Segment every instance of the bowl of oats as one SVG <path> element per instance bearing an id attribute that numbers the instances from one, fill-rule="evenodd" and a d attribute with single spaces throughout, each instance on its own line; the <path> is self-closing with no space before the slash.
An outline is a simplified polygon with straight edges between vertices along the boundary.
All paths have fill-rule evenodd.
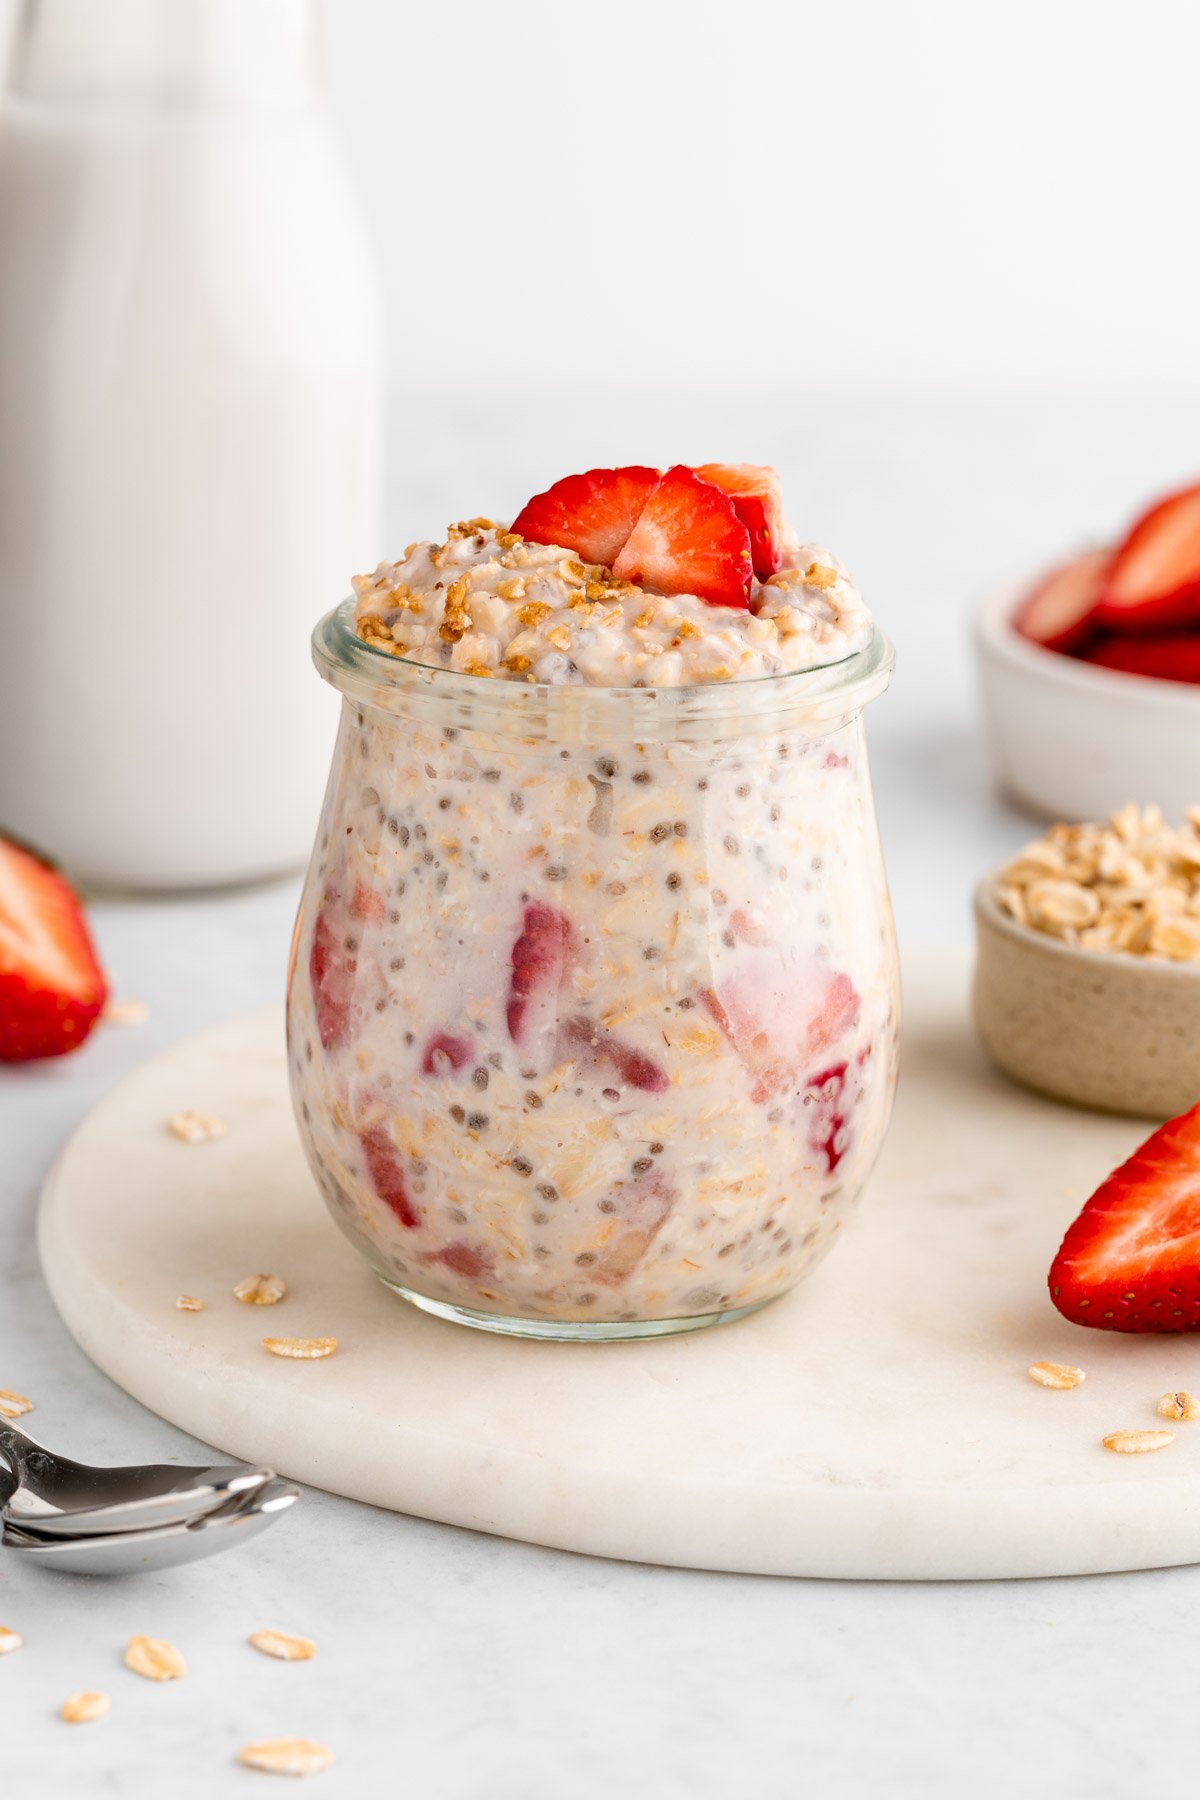
<path id="1" fill-rule="evenodd" d="M 985 1049 L 1001 1071 L 1028 1087 L 1073 1105 L 1162 1119 L 1192 1106 L 1200 1094 L 1200 806 L 1187 808 L 1180 826 L 1169 824 L 1159 807 L 1127 804 L 1103 823 L 1058 824 L 979 884 L 975 897 L 977 952 L 973 994 L 974 1022 Z"/>

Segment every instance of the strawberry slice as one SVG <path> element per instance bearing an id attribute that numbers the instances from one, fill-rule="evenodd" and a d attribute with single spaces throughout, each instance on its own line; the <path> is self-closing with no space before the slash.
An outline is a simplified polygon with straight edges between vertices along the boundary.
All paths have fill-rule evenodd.
<path id="1" fill-rule="evenodd" d="M 616 1190 L 612 1196 L 618 1215 L 616 1231 L 599 1255 L 590 1277 L 608 1287 L 619 1287 L 633 1272 L 643 1258 L 676 1204 L 677 1194 L 661 1175 L 657 1173 L 626 1188 Z"/>
<path id="2" fill-rule="evenodd" d="M 1161 629 L 1200 618 L 1200 483 L 1163 498 L 1137 521 L 1116 553 L 1096 611 L 1097 623 L 1113 630 L 1132 632 Z"/>
<path id="3" fill-rule="evenodd" d="M 1174 1332 L 1200 1329 L 1200 1108 L 1200 1104 L 1162 1126 L 1098 1188 L 1069 1229 L 1050 1269 L 1049 1284 L 1052 1301 L 1062 1315 L 1077 1324 L 1136 1333 Z"/>
<path id="4" fill-rule="evenodd" d="M 106 1001 L 108 991 L 78 897 L 63 877 L 32 852 L 8 839 L 0 838 L 0 1061 L 25 1061 L 63 1054 L 79 1046 L 90 1033 Z"/>
<path id="5" fill-rule="evenodd" d="M 747 608 L 753 575 L 749 533 L 728 496 L 684 466 L 669 468 L 650 495 L 630 535 L 612 566 L 616 578 L 637 582 L 665 595 L 694 594 L 711 604 Z"/>
<path id="6" fill-rule="evenodd" d="M 469 1036 L 454 1036 L 441 1031 L 432 1035 L 425 1046 L 421 1063 L 421 1073 L 428 1075 L 441 1075 L 458 1072 L 474 1057 L 474 1040 Z"/>
<path id="7" fill-rule="evenodd" d="M 626 1085 L 646 1092 L 665 1092 L 670 1084 L 666 1073 L 653 1059 L 584 1017 L 576 1016 L 565 1021 L 560 1036 L 566 1051 L 594 1073 L 611 1072 Z"/>
<path id="8" fill-rule="evenodd" d="M 824 1058 L 857 1023 L 861 1003 L 849 977 L 815 962 L 797 964 L 785 961 L 776 950 L 744 950 L 738 966 L 700 996 L 708 1011 L 739 1056 L 750 1079 L 750 1099 L 757 1105 L 800 1092 L 803 1072 L 819 1058 Z"/>
<path id="9" fill-rule="evenodd" d="M 588 562 L 611 566 L 629 536 L 646 501 L 659 479 L 659 470 L 633 465 L 615 468 L 597 469 L 563 478 L 527 502 L 512 524 L 511 531 L 530 541 L 571 549 Z"/>
<path id="10" fill-rule="evenodd" d="M 334 916 L 341 916 L 334 894 L 327 894 L 315 920 L 309 960 L 309 973 L 318 1033 L 322 1048 L 328 1051 L 340 1047 L 349 1037 L 352 1021 L 352 1004 L 357 968 L 357 959 L 346 950 L 344 927 L 340 932 Z"/>
<path id="11" fill-rule="evenodd" d="M 513 1042 L 524 1043 L 537 1031 L 541 1034 L 558 1026 L 558 994 L 565 980 L 574 952 L 574 932 L 565 914 L 540 902 L 530 902 L 524 906 L 521 931 L 511 953 L 511 979 L 505 1019 Z"/>
<path id="12" fill-rule="evenodd" d="M 779 477 L 773 467 L 744 464 L 730 465 L 715 463 L 695 467 L 693 472 L 728 495 L 738 516 L 748 530 L 754 575 L 765 581 L 781 567 L 784 523 L 782 489 Z"/>
<path id="13" fill-rule="evenodd" d="M 1014 627 L 1021 635 L 1049 650 L 1063 652 L 1074 651 L 1091 636 L 1095 610 L 1112 558 L 1110 550 L 1096 550 L 1088 552 L 1053 570 L 1024 599 L 1013 620 Z"/>
<path id="14" fill-rule="evenodd" d="M 374 1191 L 395 1215 L 401 1225 L 408 1229 L 417 1229 L 421 1223 L 421 1217 L 409 1193 L 405 1171 L 394 1141 L 383 1124 L 378 1124 L 363 1132 L 361 1138 L 364 1156 Z"/>
<path id="15" fill-rule="evenodd" d="M 1133 638 L 1105 636 L 1081 653 L 1082 660 L 1101 667 L 1150 678 L 1185 683 L 1200 683 L 1200 634 L 1177 634 L 1158 637 Z"/>

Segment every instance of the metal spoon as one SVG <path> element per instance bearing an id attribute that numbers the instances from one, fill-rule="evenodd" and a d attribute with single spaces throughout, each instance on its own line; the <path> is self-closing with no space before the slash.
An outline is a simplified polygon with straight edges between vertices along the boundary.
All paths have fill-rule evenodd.
<path id="1" fill-rule="evenodd" d="M 256 1491 L 235 1497 L 218 1510 L 205 1513 L 189 1522 L 129 1532 L 108 1532 L 88 1537 L 41 1536 L 4 1522 L 0 1545 L 25 1559 L 58 1571 L 82 1574 L 124 1574 L 152 1571 L 191 1562 L 250 1541 L 299 1499 L 299 1489 L 273 1479 Z"/>
<path id="2" fill-rule="evenodd" d="M 270 1469 L 241 1464 L 192 1467 L 163 1464 L 93 1467 L 48 1451 L 11 1420 L 0 1418 L 0 1517 L 20 1529 L 43 1534 L 119 1533 L 186 1523 L 199 1513 L 224 1507 L 229 1500 L 259 1490 L 274 1477 Z"/>

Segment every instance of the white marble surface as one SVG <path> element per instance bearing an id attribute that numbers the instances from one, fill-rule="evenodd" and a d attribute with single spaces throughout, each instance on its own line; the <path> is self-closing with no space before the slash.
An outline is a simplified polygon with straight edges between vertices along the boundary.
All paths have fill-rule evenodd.
<path id="1" fill-rule="evenodd" d="M 4 1791 L 202 1798 L 249 1791 L 231 1755 L 247 1739 L 301 1731 L 328 1741 L 341 1759 L 319 1791 L 356 1797 L 403 1790 L 448 1800 L 598 1800 L 611 1793 L 685 1800 L 737 1792 L 1005 1800 L 1015 1792 L 1111 1800 L 1190 1780 L 1198 1569 L 984 1585 L 836 1583 L 706 1574 L 597 1561 L 471 1534 L 312 1494 L 259 1550 L 135 1584 L 107 1586 L 0 1567 L 0 1621 L 23 1631 L 27 1647 L 0 1664 Z M 1131 499 L 1188 472 L 1195 459 L 1194 410 L 1184 403 L 860 404 L 847 410 L 798 402 L 755 409 L 658 406 L 648 427 L 644 395 L 635 415 L 607 403 L 408 410 L 392 510 L 398 544 L 427 522 L 506 503 L 587 456 L 746 453 L 782 464 L 799 520 L 842 550 L 900 645 L 899 677 L 874 720 L 876 781 L 901 930 L 908 942 L 966 941 L 968 888 L 980 869 L 1020 842 L 1027 823 L 991 797 L 976 727 L 964 622 L 971 595 L 1128 511 Z M 186 1456 L 193 1446 L 115 1389 L 76 1349 L 48 1303 L 32 1244 L 35 1194 L 65 1135 L 111 1084 L 161 1045 L 278 995 L 297 884 L 286 883 L 252 893 L 98 905 L 99 937 L 121 992 L 151 1003 L 145 1025 L 107 1031 L 62 1067 L 0 1074 L 0 1382 L 37 1398 L 32 1424 L 84 1457 Z M 120 1648 L 135 1630 L 171 1636 L 191 1659 L 189 1680 L 159 1690 L 120 1669 Z M 270 1664 L 243 1646 L 245 1633 L 266 1624 L 315 1635 L 322 1652 L 311 1665 Z M 83 1686 L 107 1686 L 115 1700 L 107 1721 L 68 1730 L 54 1716 L 62 1697 Z"/>
<path id="2" fill-rule="evenodd" d="M 1200 1562 L 1200 1434 L 1183 1429 L 1169 1456 L 1115 1458 L 1101 1444 L 1111 1429 L 1155 1426 L 1154 1402 L 1189 1382 L 1196 1349 L 1186 1340 L 1083 1333 L 1054 1313 L 1044 1287 L 1047 1263 L 1084 1196 L 1141 1141 L 1146 1123 L 1079 1113 L 1020 1090 L 988 1064 L 968 1025 L 969 958 L 933 949 L 905 960 L 905 1069 L 885 1150 L 864 1199 L 866 1220 L 798 1290 L 735 1328 L 597 1352 L 475 1334 L 399 1304 L 331 1225 L 298 1144 L 288 1091 L 281 1010 L 276 1004 L 191 1037 L 143 1066 L 88 1118 L 55 1165 L 38 1214 L 40 1261 L 52 1295 L 77 1344 L 119 1385 L 163 1417 L 234 1457 L 363 1501 L 536 1544 L 656 1564 L 785 1576 L 945 1579 L 1093 1573 Z M 263 1354 L 263 1333 L 335 1337 L 334 1358 L 304 1367 Z M 226 1132 L 209 1145 L 183 1146 L 163 1125 L 189 1104 L 220 1117 Z M 256 1269 L 284 1274 L 289 1288 L 277 1310 L 239 1306 L 233 1284 Z M 1065 1398 L 1029 1381 L 1031 1361 L 1085 1362 L 1088 1382 Z M 172 1304 L 182 1291 L 207 1302 L 199 1315 Z"/>

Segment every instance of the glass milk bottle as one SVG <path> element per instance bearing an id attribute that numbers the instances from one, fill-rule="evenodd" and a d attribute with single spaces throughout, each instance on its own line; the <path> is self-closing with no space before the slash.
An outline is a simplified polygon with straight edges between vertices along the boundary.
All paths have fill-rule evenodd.
<path id="1" fill-rule="evenodd" d="M 0 826 L 54 853 L 76 877 L 107 885 L 168 888 L 254 880 L 301 865 L 308 849 L 336 722 L 308 662 L 306 622 L 379 554 L 380 316 L 372 259 L 321 96 L 314 4 L 296 0 L 25 0 L 0 113 Z"/>

